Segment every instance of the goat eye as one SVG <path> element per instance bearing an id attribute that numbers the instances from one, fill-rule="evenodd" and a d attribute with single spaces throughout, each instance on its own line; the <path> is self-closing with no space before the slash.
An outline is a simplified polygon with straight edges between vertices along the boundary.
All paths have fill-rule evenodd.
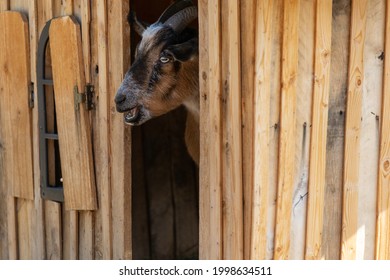
<path id="1" fill-rule="evenodd" d="M 166 63 L 170 61 L 170 58 L 165 56 L 161 56 L 160 59 L 160 60 L 162 63 Z"/>

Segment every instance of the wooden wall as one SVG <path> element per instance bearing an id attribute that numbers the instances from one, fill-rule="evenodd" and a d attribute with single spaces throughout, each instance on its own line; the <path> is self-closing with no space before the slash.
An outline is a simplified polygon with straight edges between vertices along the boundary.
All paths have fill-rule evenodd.
<path id="1" fill-rule="evenodd" d="M 369 259 L 389 257 L 388 229 L 389 169 L 387 90 L 387 68 L 388 28 L 390 4 L 384 0 L 285 0 L 267 1 L 199 0 L 201 111 L 200 219 L 200 258 L 225 259 L 257 258 L 264 259 Z"/>
<path id="2" fill-rule="evenodd" d="M 34 173 L 34 200 L 8 197 L 8 186 L 5 181 L 5 174 L 0 173 L 0 259 L 127 259 L 132 257 L 131 240 L 131 140 L 130 129 L 123 125 L 122 115 L 116 113 L 113 98 L 116 91 L 130 62 L 130 51 L 129 28 L 126 19 L 129 9 L 129 1 L 45 0 L 26 1 L 22 0 L 0 0 L 0 11 L 10 10 L 22 12 L 28 19 L 31 58 L 31 79 L 36 88 L 36 56 L 38 40 L 45 23 L 54 17 L 73 14 L 81 25 L 82 44 L 86 82 L 95 85 L 95 98 L 96 108 L 89 113 L 92 124 L 90 131 L 93 136 L 93 151 L 95 162 L 96 184 L 98 199 L 98 211 L 65 211 L 64 204 L 40 199 L 40 180 L 38 140 L 38 107 L 36 102 L 32 112 Z M 4 166 L 3 153 L 0 153 L 0 167 Z"/>

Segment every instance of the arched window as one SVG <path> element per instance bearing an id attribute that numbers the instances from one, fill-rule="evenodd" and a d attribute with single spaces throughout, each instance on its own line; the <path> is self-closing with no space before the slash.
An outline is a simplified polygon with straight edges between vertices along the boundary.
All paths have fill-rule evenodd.
<path id="1" fill-rule="evenodd" d="M 52 77 L 50 48 L 48 48 L 49 36 L 49 29 L 51 21 L 48 21 L 42 31 L 39 41 L 37 59 L 37 87 L 38 91 L 39 131 L 39 142 L 41 178 L 40 179 L 41 194 L 42 198 L 60 202 L 64 202 L 64 197 L 60 159 L 56 116 L 53 81 Z"/>

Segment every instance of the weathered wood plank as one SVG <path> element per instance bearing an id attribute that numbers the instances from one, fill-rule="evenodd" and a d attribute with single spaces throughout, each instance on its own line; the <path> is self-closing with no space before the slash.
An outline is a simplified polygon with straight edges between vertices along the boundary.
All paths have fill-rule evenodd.
<path id="1" fill-rule="evenodd" d="M 294 161 L 295 137 L 295 110 L 298 63 L 298 34 L 299 12 L 299 0 L 292 1 L 290 0 L 285 0 L 284 5 L 282 67 L 282 78 L 281 82 L 282 86 L 281 100 L 280 130 L 278 182 L 278 189 L 275 236 L 275 246 L 274 259 L 288 259 L 290 244 L 290 228 L 292 204 L 292 195 L 294 183 L 294 174 L 295 166 Z"/>
<path id="2" fill-rule="evenodd" d="M 45 204 L 45 237 L 46 255 L 46 259 L 51 260 L 59 260 L 63 258 L 62 251 L 62 223 L 61 206 L 59 203 L 50 201 L 45 201 L 44 206 Z"/>
<path id="3" fill-rule="evenodd" d="M 212 0 L 208 2 L 208 24 L 207 28 L 209 57 L 208 62 L 209 96 L 209 129 L 208 127 L 209 139 L 214 139 L 208 143 L 209 183 L 210 188 L 209 190 L 210 202 L 208 210 L 210 217 L 210 222 L 208 230 L 208 237 L 210 240 L 209 248 L 210 252 L 209 258 L 214 259 L 223 259 L 222 250 L 223 247 L 222 240 L 222 152 L 221 148 L 222 142 L 221 105 L 221 46 L 220 37 L 221 33 L 220 10 L 221 4 L 219 0 Z"/>
<path id="4" fill-rule="evenodd" d="M 290 249 L 289 259 L 304 259 L 304 252 L 306 221 L 308 174 L 309 166 L 309 153 L 311 113 L 314 74 L 315 22 L 315 1 L 307 0 L 300 1 L 300 14 L 306 15 L 299 18 L 299 39 L 298 52 L 299 56 L 298 61 L 297 89 L 296 104 L 295 141 L 295 152 L 294 184 L 291 217 L 291 226 Z"/>
<path id="5" fill-rule="evenodd" d="M 329 100 L 330 78 L 331 44 L 332 2 L 327 0 L 318 0 L 316 6 L 315 61 L 314 84 L 312 110 L 310 153 L 309 181 L 308 192 L 308 198 L 305 259 L 321 259 L 321 254 L 323 221 L 325 178 L 326 156 L 327 122 L 328 122 L 328 106 Z"/>
<path id="6" fill-rule="evenodd" d="M 9 258 L 14 259 L 18 258 L 27 259 L 32 259 L 32 230 L 30 222 L 20 223 L 26 220 L 31 221 L 33 205 L 32 200 L 34 196 L 33 177 L 31 110 L 28 104 L 29 87 L 31 79 L 30 74 L 29 45 L 28 26 L 26 17 L 17 12 L 5 12 L 0 14 L 0 34 L 2 43 L 0 57 L 1 72 L 0 79 L 0 99 L 1 123 L 5 151 L 4 156 L 6 164 L 4 171 L 6 175 L 5 185 L 8 189 L 9 195 L 7 199 L 8 244 Z M 20 202 L 23 211 L 16 211 L 17 201 L 12 196 L 24 198 Z"/>
<path id="7" fill-rule="evenodd" d="M 283 6 L 284 0 L 273 1 L 273 12 L 272 16 L 273 20 L 272 27 L 272 33 L 273 35 L 271 51 L 271 72 L 270 107 L 270 121 L 269 125 L 271 129 L 269 142 L 270 148 L 269 187 L 267 233 L 266 259 L 272 259 L 274 255 L 274 242 L 276 218 L 276 206 L 278 179 L 278 161 L 279 149 L 280 127 L 280 115 L 281 93 L 281 79 L 283 30 Z"/>
<path id="8" fill-rule="evenodd" d="M 0 16 L 0 32 L 2 35 L 2 44 L 0 56 L 1 73 L 0 74 L 0 108 L 2 112 L 2 123 L 5 152 L 5 159 L 7 163 L 5 166 L 9 189 L 9 194 L 13 196 L 32 200 L 34 198 L 33 179 L 32 144 L 32 122 L 31 110 L 29 107 L 29 88 L 31 80 L 30 73 L 29 46 L 28 25 L 26 17 L 17 12 L 3 12 Z"/>
<path id="9" fill-rule="evenodd" d="M 62 212 L 62 222 L 63 222 L 62 226 L 63 232 L 62 231 L 63 239 L 63 259 L 68 260 L 75 260 L 79 258 L 79 237 L 78 233 L 79 229 L 78 221 L 79 223 L 78 215 L 78 211 L 72 210 L 65 210 L 65 208 Z"/>
<path id="10" fill-rule="evenodd" d="M 270 98 L 271 76 L 271 57 L 272 59 L 271 49 L 272 37 L 273 1 L 258 1 L 256 6 L 255 49 L 255 74 L 253 82 L 254 86 L 254 138 L 253 142 L 254 147 L 253 164 L 253 191 L 252 208 L 251 259 L 266 259 L 267 235 L 268 207 L 269 185 L 269 170 L 270 158 L 269 141 L 270 119 Z"/>
<path id="11" fill-rule="evenodd" d="M 18 246 L 18 258 L 22 260 L 28 260 L 32 259 L 33 254 L 32 247 L 33 238 L 34 234 L 32 230 L 32 225 L 31 213 L 29 213 L 31 210 L 31 204 L 28 200 L 20 198 L 16 200 L 17 225 L 17 234 L 16 234 Z"/>
<path id="12" fill-rule="evenodd" d="M 4 0 L 0 1 L 0 12 L 4 11 L 9 10 L 9 0 Z"/>
<path id="13" fill-rule="evenodd" d="M 211 257 L 209 249 L 210 247 L 210 236 L 209 232 L 211 219 L 209 214 L 210 204 L 210 183 L 209 178 L 210 174 L 209 165 L 209 112 L 209 70 L 208 59 L 209 55 L 208 48 L 208 0 L 199 0 L 198 4 L 199 24 L 199 65 L 200 87 L 200 109 L 201 113 L 204 117 L 200 119 L 200 152 L 199 175 L 199 259 L 210 259 Z"/>
<path id="14" fill-rule="evenodd" d="M 8 192 L 6 184 L 6 180 L 5 178 L 6 174 L 4 169 L 5 163 L 4 151 L 3 148 L 4 148 L 2 128 L 0 126 L 0 259 L 8 259 L 8 235 L 7 216 Z M 0 2 L 0 13 L 9 9 L 9 0 L 5 0 Z M 2 122 L 1 109 L 0 111 L 0 123 Z"/>
<path id="15" fill-rule="evenodd" d="M 222 77 L 224 85 L 222 94 L 223 104 L 223 146 L 222 150 L 223 156 L 223 185 L 222 189 L 223 209 L 223 259 L 243 259 L 243 225 L 242 160 L 241 120 L 240 63 L 240 44 L 239 7 L 237 1 L 230 0 L 222 3 L 222 9 L 221 13 L 222 21 L 222 34 L 223 49 Z"/>
<path id="16" fill-rule="evenodd" d="M 341 238 L 342 192 L 342 187 L 344 148 L 345 122 L 345 113 L 348 78 L 348 55 L 350 27 L 350 7 L 351 2 L 349 0 L 333 1 L 332 16 L 333 16 L 332 25 L 332 47 L 330 85 L 327 139 L 326 172 L 325 199 L 323 223 L 324 225 L 322 235 L 322 250 L 321 254 L 324 259 L 339 259 L 340 254 Z"/>
<path id="17" fill-rule="evenodd" d="M 73 1 L 64 2 L 63 5 L 67 5 L 66 9 L 61 10 L 62 15 L 73 14 L 81 24 L 82 50 L 84 66 L 85 78 L 87 84 L 91 84 L 91 68 L 90 64 L 91 58 L 91 45 L 90 38 L 91 22 L 90 24 L 91 5 L 90 1 L 84 0 L 71 0 Z M 81 211 L 78 213 L 79 225 L 79 246 L 78 250 L 80 259 L 85 259 L 89 260 L 94 258 L 94 236 L 95 232 L 93 231 L 94 227 L 94 212 L 90 211 Z"/>
<path id="18" fill-rule="evenodd" d="M 108 39 L 107 35 L 108 29 L 107 0 L 103 1 L 98 1 L 96 5 L 97 16 L 96 20 L 98 53 L 97 54 L 98 60 L 99 82 L 97 94 L 98 102 L 96 109 L 97 133 L 97 137 L 96 141 L 97 149 L 96 159 L 99 166 L 99 172 L 97 176 L 98 187 L 100 191 L 99 208 L 98 214 L 101 220 L 101 251 L 103 259 L 112 259 L 113 244 L 112 237 L 112 212 L 111 205 L 112 197 L 110 179 L 109 154 L 110 156 L 109 143 L 109 116 L 110 118 L 109 108 L 110 104 L 108 90 L 109 90 L 108 77 Z"/>
<path id="19" fill-rule="evenodd" d="M 84 92 L 85 82 L 81 44 L 81 38 L 79 26 L 72 17 L 62 17 L 52 21 L 50 29 L 50 45 L 52 58 L 53 76 L 55 93 L 57 120 L 61 159 L 61 163 L 64 187 L 65 206 L 67 210 L 93 210 L 97 208 L 95 182 L 92 157 L 92 150 L 91 141 L 89 133 L 89 118 L 84 104 L 76 104 L 74 91 L 76 86 L 79 92 Z"/>
<path id="20" fill-rule="evenodd" d="M 33 167 L 34 171 L 34 202 L 30 202 L 33 209 L 32 214 L 33 215 L 32 232 L 35 237 L 32 244 L 32 249 L 33 253 L 32 255 L 33 259 L 42 259 L 46 258 L 46 247 L 44 234 L 45 230 L 44 213 L 44 203 L 40 196 L 40 168 L 38 163 L 39 155 L 39 147 L 38 143 L 39 141 L 38 110 L 38 106 L 34 105 L 32 112 L 32 133 L 33 157 L 34 163 Z M 28 7 L 29 23 L 30 53 L 31 80 L 34 84 L 34 92 L 37 92 L 37 87 L 36 64 L 37 66 L 36 58 L 38 43 L 38 31 L 39 27 L 38 14 L 38 1 L 36 0 L 24 2 L 24 4 Z"/>
<path id="21" fill-rule="evenodd" d="M 126 163 L 130 162 L 131 147 L 130 136 L 130 128 L 125 126 L 123 119 L 123 115 L 116 112 L 114 98 L 116 93 L 129 66 L 130 56 L 129 26 L 126 20 L 127 15 L 129 11 L 129 5 L 128 1 L 114 1 L 112 0 L 107 2 L 110 8 L 108 14 L 108 50 L 109 59 L 108 66 L 110 70 L 109 75 L 110 109 L 110 127 L 111 175 L 112 197 L 112 211 L 113 241 L 113 259 L 130 259 L 132 254 L 131 247 L 131 216 L 128 215 L 131 213 L 131 166 Z"/>
<path id="22" fill-rule="evenodd" d="M 376 238 L 375 259 L 390 260 L 390 193 L 390 113 L 390 96 L 389 92 L 390 88 L 390 55 L 385 55 L 384 60 L 383 86 L 382 105 L 380 119 L 381 117 L 380 140 L 380 152 L 379 157 L 378 180 L 377 203 Z M 385 54 L 390 54 L 390 6 L 387 1 L 386 8 L 385 43 Z"/>
<path id="23" fill-rule="evenodd" d="M 359 180 L 360 144 L 361 126 L 362 96 L 364 73 L 363 60 L 367 9 L 367 1 L 352 1 L 351 37 L 350 42 L 350 59 L 349 64 L 347 108 L 346 117 L 344 162 L 343 199 L 341 259 L 356 259 L 356 236 L 358 228 L 358 188 Z"/>
<path id="24" fill-rule="evenodd" d="M 384 49 L 384 39 L 386 5 L 386 1 L 380 0 L 372 0 L 367 2 L 367 10 L 366 33 L 364 45 L 364 84 L 362 92 L 361 130 L 360 145 L 359 179 L 358 202 L 358 230 L 356 236 L 357 243 L 356 250 L 356 260 L 369 259 L 371 260 L 375 258 L 375 247 L 377 195 L 378 165 L 380 136 L 379 132 L 380 128 L 380 122 L 378 118 L 381 110 L 381 99 L 383 87 L 383 59 L 381 55 Z"/>
<path id="25" fill-rule="evenodd" d="M 244 216 L 244 259 L 250 259 L 251 251 L 252 205 L 253 165 L 253 121 L 254 75 L 255 68 L 253 62 L 255 59 L 255 39 L 256 1 L 252 0 L 247 1 L 242 1 L 240 10 L 241 14 L 240 18 L 241 22 L 240 28 L 246 32 L 240 32 L 241 40 L 241 84 L 242 106 L 242 165 L 243 186 Z"/>

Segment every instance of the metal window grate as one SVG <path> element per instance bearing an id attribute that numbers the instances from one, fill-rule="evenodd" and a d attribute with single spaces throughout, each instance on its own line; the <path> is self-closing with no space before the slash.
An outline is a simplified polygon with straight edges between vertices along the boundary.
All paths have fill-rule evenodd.
<path id="1" fill-rule="evenodd" d="M 58 135 L 56 131 L 55 103 L 54 96 L 53 81 L 51 78 L 47 78 L 48 75 L 47 70 L 51 66 L 47 64 L 48 59 L 47 54 L 47 48 L 49 40 L 49 29 L 51 21 L 48 21 L 42 31 L 39 41 L 37 57 L 37 83 L 38 97 L 39 147 L 39 151 L 41 176 L 40 180 L 41 194 L 42 198 L 55 201 L 62 202 L 64 201 L 64 195 L 63 191 L 58 139 Z M 49 100 L 52 103 L 48 104 Z"/>

